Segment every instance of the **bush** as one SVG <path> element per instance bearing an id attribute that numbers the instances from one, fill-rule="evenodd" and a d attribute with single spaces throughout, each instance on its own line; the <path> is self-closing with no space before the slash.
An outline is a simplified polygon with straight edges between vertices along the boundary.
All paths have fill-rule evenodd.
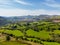
<path id="1" fill-rule="evenodd" d="M 10 41 L 10 36 L 8 34 L 6 37 L 6 41 Z"/>

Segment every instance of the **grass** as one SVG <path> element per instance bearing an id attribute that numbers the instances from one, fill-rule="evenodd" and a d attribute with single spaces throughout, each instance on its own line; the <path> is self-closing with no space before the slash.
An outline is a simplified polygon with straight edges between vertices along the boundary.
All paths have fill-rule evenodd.
<path id="1" fill-rule="evenodd" d="M 7 41 L 9 42 L 5 41 L 7 42 L 0 42 L 0 45 L 27 45 L 29 44 L 24 44 L 19 42 L 15 42 Z"/>
<path id="2" fill-rule="evenodd" d="M 44 45 L 60 45 L 59 43 L 55 42 L 43 42 Z"/>
<path id="3" fill-rule="evenodd" d="M 35 31 L 31 29 L 30 29 L 26 31 L 26 35 L 29 36 L 33 36 L 31 37 L 35 36 L 33 37 L 38 37 L 38 38 L 47 40 L 48 39 L 53 38 L 48 34 L 53 32 L 48 32 L 43 30 L 38 32 Z M 21 31 L 17 30 L 0 30 L 0 32 L 3 32 L 8 34 L 12 34 L 16 36 L 24 36 L 24 35 Z M 0 45 L 26 45 L 28 44 L 23 44 L 19 42 L 14 42 L 8 41 L 10 42 L 0 42 Z M 60 45 L 59 43 L 55 42 L 43 42 L 44 45 Z M 39 40 L 35 38 L 26 38 L 30 41 L 33 40 L 34 41 L 35 40 L 40 42 L 42 40 Z M 60 34 L 60 30 L 54 30 L 54 32 L 52 33 L 56 34 Z"/>
<path id="4" fill-rule="evenodd" d="M 0 30 L 0 32 L 3 32 L 8 34 L 12 34 L 16 36 L 24 36 L 24 35 L 21 31 L 17 30 Z"/>
<path id="5" fill-rule="evenodd" d="M 60 30 L 54 30 L 54 34 L 60 34 Z"/>
<path id="6" fill-rule="evenodd" d="M 45 31 L 41 31 L 37 32 L 32 30 L 27 30 L 26 32 L 28 36 L 32 36 L 37 37 L 44 39 L 52 38 L 51 37 L 51 35 L 50 37 L 49 32 Z"/>

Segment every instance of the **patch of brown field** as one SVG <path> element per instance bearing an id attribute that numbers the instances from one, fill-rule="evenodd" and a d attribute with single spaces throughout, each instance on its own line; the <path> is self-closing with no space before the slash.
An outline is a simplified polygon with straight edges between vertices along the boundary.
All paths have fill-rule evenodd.
<path id="1" fill-rule="evenodd" d="M 33 42 L 20 39 L 17 41 L 24 44 L 33 45 L 43 45 L 38 43 Z M 6 34 L 1 34 L 0 32 L 0 42 L 5 41 L 6 41 Z M 10 38 L 11 40 L 9 41 L 16 41 L 16 38 L 10 36 Z"/>
<path id="2" fill-rule="evenodd" d="M 7 40 L 6 39 L 6 35 L 4 35 L 0 33 L 0 42 Z"/>
<path id="3" fill-rule="evenodd" d="M 43 45 L 38 43 L 37 43 L 24 40 L 20 40 L 20 42 L 27 44 L 34 45 Z"/>

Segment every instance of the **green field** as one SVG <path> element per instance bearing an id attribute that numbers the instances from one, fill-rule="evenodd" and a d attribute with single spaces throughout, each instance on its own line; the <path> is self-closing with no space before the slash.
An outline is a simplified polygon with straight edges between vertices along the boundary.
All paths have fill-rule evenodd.
<path id="1" fill-rule="evenodd" d="M 38 37 L 43 39 L 47 39 L 51 38 L 51 35 L 50 37 L 49 32 L 44 31 L 40 31 L 38 32 L 31 30 L 29 30 L 25 32 L 28 34 L 26 35 L 31 36 Z"/>
<path id="2" fill-rule="evenodd" d="M 45 42 L 42 44 L 47 45 L 60 45 L 59 43 L 53 42 Z"/>
<path id="3" fill-rule="evenodd" d="M 59 43 L 60 43 L 60 23 L 47 22 L 48 21 L 30 22 L 30 23 L 27 23 L 25 22 L 25 23 L 23 22 L 23 23 L 15 23 L 15 24 L 10 24 L 6 26 L 1 27 L 0 32 L 1 34 L 0 35 L 1 37 L 0 37 L 0 43 L 1 45 L 7 45 L 10 44 L 10 45 L 27 45 L 28 43 L 27 42 L 33 42 L 33 45 L 34 43 L 37 43 L 41 45 L 45 44 L 44 45 L 60 45 Z M 23 41 L 25 40 L 27 44 L 24 44 L 24 43 L 20 43 L 21 42 L 21 39 Z M 18 24 L 19 24 L 19 25 Z M 16 41 L 16 42 L 15 42 Z M 30 44 L 30 43 L 29 44 Z"/>

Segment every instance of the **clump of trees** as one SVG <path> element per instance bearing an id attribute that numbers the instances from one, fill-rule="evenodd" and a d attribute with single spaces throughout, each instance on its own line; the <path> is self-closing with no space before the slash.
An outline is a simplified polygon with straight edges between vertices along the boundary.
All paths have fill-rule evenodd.
<path id="1" fill-rule="evenodd" d="M 58 30 L 60 31 L 60 23 L 56 23 L 45 21 L 40 21 L 38 22 L 29 22 L 31 23 L 25 22 L 21 23 L 19 22 L 14 24 L 10 24 L 10 25 L 3 27 L 6 29 L 7 27 L 7 30 L 11 31 L 13 31 L 18 30 L 16 34 L 14 33 L 10 33 L 10 31 L 9 35 L 6 36 L 6 40 L 9 41 L 10 40 L 10 36 L 13 37 L 15 36 L 17 42 L 19 40 L 17 39 L 27 40 L 28 41 L 40 43 L 42 44 L 42 42 L 41 41 L 53 42 L 60 42 L 60 41 L 58 41 L 60 38 L 60 34 L 57 34 L 57 31 L 56 33 L 53 31 Z M 2 31 L 2 33 L 8 34 L 8 33 L 6 33 L 7 32 L 5 31 L 6 32 Z M 23 33 L 23 35 L 21 37 L 20 34 L 21 33 Z M 34 38 L 30 40 L 27 39 L 30 38 Z M 35 37 L 37 40 L 34 40 Z M 14 35 L 16 35 L 17 33 L 17 36 Z M 20 31 L 20 33 L 18 32 Z M 42 40 L 40 41 L 38 40 Z M 11 30 L 9 30 L 9 29 L 10 29 Z M 45 32 L 44 33 L 44 31 L 45 31 Z M 42 33 L 41 34 L 41 32 L 42 32 Z M 27 35 L 27 33 L 28 33 L 28 34 Z M 30 34 L 29 35 L 29 33 L 30 33 Z M 43 36 L 42 37 L 42 35 L 43 35 Z M 45 37 L 45 35 L 46 35 L 46 36 Z M 56 37 L 56 35 L 57 35 L 57 36 Z M 41 36 L 41 37 L 40 38 L 40 36 Z M 47 39 L 47 37 L 48 37 L 48 38 Z M 57 39 L 56 40 L 56 38 L 57 38 Z M 19 34 L 18 34 L 18 33 L 19 33 Z"/>
<path id="2" fill-rule="evenodd" d="M 8 35 L 6 35 L 6 41 L 10 41 L 10 36 Z"/>

